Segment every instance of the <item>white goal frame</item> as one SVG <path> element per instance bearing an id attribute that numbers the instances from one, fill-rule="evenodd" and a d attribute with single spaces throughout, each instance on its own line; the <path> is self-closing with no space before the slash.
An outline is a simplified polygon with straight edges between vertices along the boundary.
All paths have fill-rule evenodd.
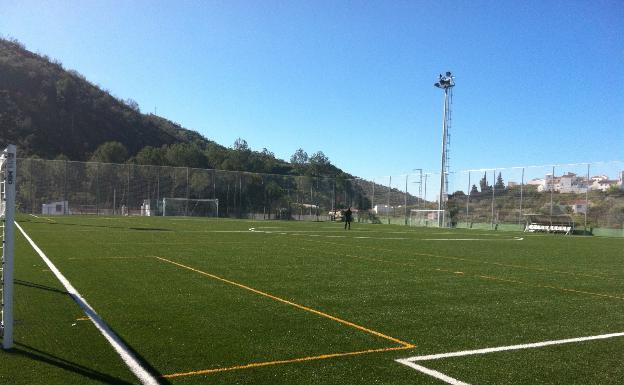
<path id="1" fill-rule="evenodd" d="M 0 155 L 0 212 L 2 232 L 2 300 L 1 304 L 2 320 L 0 332 L 2 336 L 2 348 L 6 350 L 13 348 L 13 292 L 14 280 L 13 273 L 14 267 L 13 240 L 15 205 L 16 161 L 16 145 L 8 145 Z"/>
<path id="2" fill-rule="evenodd" d="M 426 209 L 410 209 L 409 226 L 425 227 L 447 227 L 447 222 L 448 216 L 446 210 Z M 433 218 L 428 218 L 432 215 L 433 213 Z M 440 218 L 442 225 L 440 226 Z"/>
<path id="3" fill-rule="evenodd" d="M 196 204 L 202 202 L 211 202 L 215 203 L 215 207 L 216 209 L 215 214 L 215 218 L 219 216 L 219 199 L 205 199 L 183 198 L 170 198 L 166 197 L 162 199 L 162 206 L 161 208 L 162 212 L 161 216 L 168 216 L 167 211 L 167 206 L 166 202 L 169 201 L 181 202 L 185 202 L 190 205 L 194 203 Z M 184 216 L 189 216 L 187 211 Z"/>

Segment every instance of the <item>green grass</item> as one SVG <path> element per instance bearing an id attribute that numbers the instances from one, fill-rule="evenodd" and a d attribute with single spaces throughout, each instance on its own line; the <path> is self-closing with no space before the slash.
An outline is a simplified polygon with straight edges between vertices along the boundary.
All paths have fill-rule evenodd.
<path id="1" fill-rule="evenodd" d="M 17 221 L 99 314 L 155 374 L 164 375 L 342 353 L 401 347 L 396 339 L 416 347 L 186 376 L 160 378 L 164 384 L 439 384 L 443 383 L 393 361 L 397 358 L 603 334 L 624 331 L 624 238 L 574 237 L 472 230 L 416 229 L 390 225 L 354 225 L 352 231 L 344 231 L 339 223 L 317 223 L 169 218 L 23 217 Z M 81 321 L 82 312 L 18 231 L 16 238 L 16 348 L 11 352 L 0 352 L 0 384 L 118 384 L 138 383 L 90 321 Z M 472 384 L 619 384 L 624 375 L 621 357 L 624 337 L 552 347 L 430 361 L 421 364 Z M 219 277 L 381 333 L 394 341 L 214 278 Z M 164 259 L 214 276 L 205 275 L 169 262 Z"/>

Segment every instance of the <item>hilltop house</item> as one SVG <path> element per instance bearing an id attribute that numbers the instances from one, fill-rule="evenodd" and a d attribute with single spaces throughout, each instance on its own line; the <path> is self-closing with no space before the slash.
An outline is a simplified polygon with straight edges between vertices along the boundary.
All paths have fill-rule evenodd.
<path id="1" fill-rule="evenodd" d="M 579 176 L 575 173 L 569 172 L 559 177 L 547 173 L 544 179 L 539 178 L 533 179 L 526 184 L 531 185 L 536 185 L 539 192 L 547 192 L 552 191 L 562 193 L 584 193 L 586 189 L 593 190 L 607 191 L 611 186 L 616 185 L 624 189 L 624 171 L 621 171 L 618 180 L 611 180 L 605 175 L 600 175 L 591 177 L 588 182 L 587 177 Z"/>

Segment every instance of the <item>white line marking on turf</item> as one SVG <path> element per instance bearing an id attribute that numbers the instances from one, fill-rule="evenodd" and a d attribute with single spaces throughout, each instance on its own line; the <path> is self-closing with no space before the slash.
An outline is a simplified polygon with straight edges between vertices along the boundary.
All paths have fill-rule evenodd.
<path id="1" fill-rule="evenodd" d="M 534 343 L 514 345 L 490 348 L 479 349 L 429 355 L 417 356 L 396 360 L 396 362 L 406 365 L 421 372 L 439 379 L 453 385 L 468 385 L 468 384 L 447 376 L 442 373 L 426 368 L 420 365 L 414 363 L 418 361 L 424 361 L 472 355 L 514 350 L 537 348 L 548 346 L 589 341 L 594 340 L 607 339 L 619 337 L 624 337 L 624 331 L 618 333 L 614 333 L 599 335 L 574 338 L 558 340 L 545 341 Z"/>
<path id="2" fill-rule="evenodd" d="M 453 357 L 481 354 L 504 351 L 537 348 L 547 346 L 571 343 L 602 339 L 606 339 L 624 336 L 624 332 L 615 333 L 592 336 L 557 340 L 546 341 L 535 343 L 506 346 L 491 348 L 480 349 L 438 354 L 421 356 L 416 356 L 404 359 L 403 360 L 414 362 L 417 361 L 422 361 L 439 359 Z"/>
<path id="3" fill-rule="evenodd" d="M 28 214 L 31 216 L 38 219 L 43 219 L 50 222 L 55 223 L 57 223 L 53 220 L 48 218 L 43 218 L 33 214 Z"/>
<path id="4" fill-rule="evenodd" d="M 425 367 L 406 360 L 395 360 L 398 362 L 433 377 L 452 385 L 470 385 L 470 384 L 463 382 L 439 372 Z"/>
<path id="5" fill-rule="evenodd" d="M 158 385 L 159 383 L 140 363 L 136 357 L 132 354 L 128 348 L 95 311 L 72 285 L 62 274 L 51 261 L 26 233 L 16 221 L 15 224 L 20 231 L 33 248 L 39 255 L 60 282 L 62 283 L 66 290 L 74 300 L 82 309 L 105 338 L 112 346 L 135 376 L 145 385 Z"/>
<path id="6" fill-rule="evenodd" d="M 329 231 L 319 231 L 315 230 L 309 231 L 304 230 L 280 231 L 259 230 L 261 227 L 255 228 L 253 227 L 248 229 L 249 232 L 257 233 L 272 234 L 289 235 L 315 237 L 336 238 L 372 239 L 391 240 L 403 240 L 426 241 L 482 241 L 486 242 L 515 241 L 521 241 L 525 239 L 522 237 L 517 237 L 500 239 L 482 238 L 420 238 L 392 237 L 382 237 L 360 236 L 356 236 L 352 237 L 332 235 L 316 234 L 308 234 L 311 233 L 326 233 Z M 334 233 L 344 233 L 343 229 L 330 232 Z M 243 232 L 241 231 L 211 231 L 214 232 Z M 391 232 L 395 234 L 400 232 Z"/>

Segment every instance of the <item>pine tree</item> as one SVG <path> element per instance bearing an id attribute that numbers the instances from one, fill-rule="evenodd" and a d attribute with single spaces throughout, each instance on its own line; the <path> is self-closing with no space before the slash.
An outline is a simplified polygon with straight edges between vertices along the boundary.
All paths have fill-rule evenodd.
<path id="1" fill-rule="evenodd" d="M 503 181 L 501 172 L 499 172 L 495 185 L 495 191 L 498 192 L 503 192 L 505 189 L 505 185 Z"/>
<path id="2" fill-rule="evenodd" d="M 481 193 L 487 193 L 492 191 L 492 186 L 487 184 L 487 172 L 485 172 L 483 178 L 479 181 Z"/>

